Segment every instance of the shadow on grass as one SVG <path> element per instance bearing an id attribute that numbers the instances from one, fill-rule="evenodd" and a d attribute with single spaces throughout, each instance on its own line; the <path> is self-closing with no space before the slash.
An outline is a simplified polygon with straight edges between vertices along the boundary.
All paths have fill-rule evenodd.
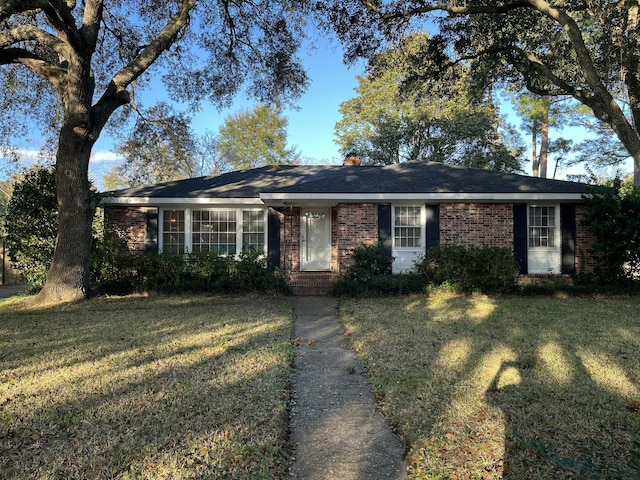
<path id="1" fill-rule="evenodd" d="M 262 298 L 234 301 L 206 298 L 167 297 L 151 299 L 99 300 L 76 306 L 28 312 L 0 313 L 0 352 L 6 353 L 0 360 L 0 469 L 7 478 L 113 478 L 127 476 L 146 478 L 247 478 L 270 478 L 284 475 L 288 462 L 286 456 L 287 405 L 291 355 L 291 317 L 288 302 Z"/>
<path id="2" fill-rule="evenodd" d="M 640 347 L 640 325 L 637 320 L 635 299 L 612 299 L 604 300 L 544 298 L 502 298 L 443 296 L 346 302 L 343 307 L 343 315 L 354 344 L 367 364 L 374 387 L 384 409 L 408 446 L 411 475 L 417 478 L 446 478 L 454 475 L 458 478 L 573 478 L 588 471 L 598 478 L 632 478 L 639 473 L 630 466 L 631 435 L 640 431 L 639 401 L 640 361 L 636 353 Z"/>

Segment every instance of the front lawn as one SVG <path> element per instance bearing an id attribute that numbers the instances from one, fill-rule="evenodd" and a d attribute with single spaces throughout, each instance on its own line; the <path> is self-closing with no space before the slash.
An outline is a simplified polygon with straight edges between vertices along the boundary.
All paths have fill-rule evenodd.
<path id="1" fill-rule="evenodd" d="M 180 296 L 97 299 L 77 305 L 32 311 L 14 301 L 0 302 L 0 477 L 10 479 L 53 478 L 76 479 L 151 478 L 174 479 L 203 478 L 281 478 L 286 472 L 287 409 L 290 381 L 292 314 L 288 300 L 267 297 L 241 298 L 228 297 Z"/>
<path id="2" fill-rule="evenodd" d="M 340 310 L 352 343 L 367 366 L 374 389 L 384 411 L 406 445 L 411 478 L 432 479 L 463 479 L 640 478 L 640 443 L 640 419 L 640 312 L 638 299 L 524 298 L 498 298 L 436 294 L 428 296 L 343 301 Z"/>

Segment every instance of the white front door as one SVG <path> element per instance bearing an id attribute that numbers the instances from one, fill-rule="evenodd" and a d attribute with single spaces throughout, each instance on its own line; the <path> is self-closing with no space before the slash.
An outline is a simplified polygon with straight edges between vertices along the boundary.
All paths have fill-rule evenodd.
<path id="1" fill-rule="evenodd" d="M 331 266 L 331 213 L 330 209 L 301 209 L 301 248 L 300 252 L 301 270 L 330 270 Z"/>

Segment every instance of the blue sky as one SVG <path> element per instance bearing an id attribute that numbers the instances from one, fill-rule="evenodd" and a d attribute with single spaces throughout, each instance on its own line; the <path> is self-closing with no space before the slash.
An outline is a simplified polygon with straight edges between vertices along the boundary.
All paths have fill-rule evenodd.
<path id="1" fill-rule="evenodd" d="M 311 82 L 307 90 L 297 103 L 298 109 L 287 109 L 284 113 L 288 120 L 287 138 L 289 147 L 295 147 L 300 154 L 300 159 L 306 163 L 337 163 L 342 160 L 338 147 L 334 142 L 334 124 L 340 119 L 339 104 L 354 97 L 357 84 L 356 76 L 364 74 L 364 63 L 349 67 L 344 64 L 342 58 L 342 51 L 337 45 L 322 41 L 311 51 L 302 51 L 301 56 Z M 216 132 L 227 116 L 255 107 L 256 101 L 239 96 L 230 108 L 220 111 L 215 108 L 206 106 L 194 116 L 192 125 L 197 135 L 209 130 Z M 100 138 L 94 150 L 94 169 L 100 170 L 98 163 L 104 163 L 103 168 L 113 164 L 113 156 L 107 153 L 112 147 L 111 139 L 105 136 Z M 144 93 L 145 103 L 150 105 L 165 98 L 164 91 Z"/>

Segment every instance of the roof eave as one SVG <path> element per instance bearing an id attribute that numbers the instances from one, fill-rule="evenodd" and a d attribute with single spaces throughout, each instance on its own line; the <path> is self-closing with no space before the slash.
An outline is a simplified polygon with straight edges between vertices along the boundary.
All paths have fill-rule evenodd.
<path id="1" fill-rule="evenodd" d="M 219 197 L 215 198 L 211 197 L 196 197 L 192 198 L 178 197 L 103 197 L 100 201 L 100 206 L 111 205 L 119 206 L 130 205 L 136 205 L 140 206 L 149 205 L 172 205 L 179 204 L 186 205 L 190 204 L 197 205 L 207 204 L 242 205 L 264 205 L 264 203 L 260 198 L 254 197 L 247 198 L 237 197 Z"/>
<path id="2" fill-rule="evenodd" d="M 582 193 L 550 193 L 528 192 L 519 192 L 517 193 L 373 193 L 359 194 L 329 193 L 261 193 L 260 198 L 265 204 L 274 205 L 292 202 L 312 201 L 337 202 L 370 202 L 377 203 L 395 201 L 401 201 L 450 202 L 468 201 L 487 202 L 507 202 L 556 201 L 571 202 L 582 201 Z"/>

